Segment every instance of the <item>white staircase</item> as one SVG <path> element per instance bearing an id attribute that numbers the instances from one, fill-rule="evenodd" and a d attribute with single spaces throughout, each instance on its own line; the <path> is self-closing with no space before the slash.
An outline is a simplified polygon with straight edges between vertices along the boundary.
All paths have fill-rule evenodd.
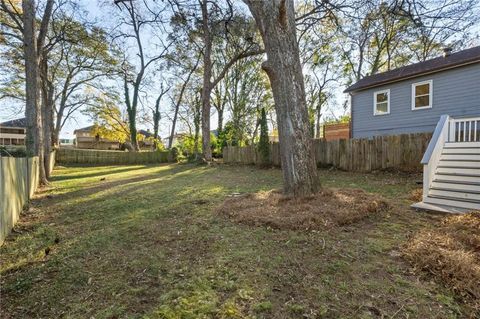
<path id="1" fill-rule="evenodd" d="M 424 167 L 423 190 L 423 197 L 422 201 L 411 206 L 415 208 L 454 213 L 461 213 L 480 209 L 480 118 L 470 118 L 454 119 L 444 114 L 440 119 L 429 145 L 422 160 Z"/>

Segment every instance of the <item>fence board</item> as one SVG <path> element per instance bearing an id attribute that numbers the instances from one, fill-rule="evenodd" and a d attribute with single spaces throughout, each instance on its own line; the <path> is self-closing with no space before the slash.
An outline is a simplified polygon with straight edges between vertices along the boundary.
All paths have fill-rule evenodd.
<path id="1" fill-rule="evenodd" d="M 315 158 L 318 166 L 332 166 L 343 170 L 352 171 L 368 172 L 376 170 L 395 169 L 405 171 L 416 171 L 421 172 L 422 168 L 420 161 L 427 147 L 432 135 L 431 133 L 417 133 L 415 134 L 408 134 L 385 136 L 379 136 L 369 139 L 346 139 L 330 141 L 315 139 L 313 143 Z M 223 149 L 223 158 L 225 163 L 250 164 L 260 164 L 260 156 L 255 146 L 238 147 L 234 146 L 229 146 Z M 277 166 L 281 166 L 280 148 L 278 143 L 270 143 L 270 164 Z"/>
<path id="2" fill-rule="evenodd" d="M 171 160 L 168 151 L 160 152 L 132 152 L 112 151 L 94 150 L 72 149 L 58 149 L 56 156 L 56 162 L 63 164 L 79 164 L 102 165 L 120 165 L 133 164 L 166 163 Z"/>

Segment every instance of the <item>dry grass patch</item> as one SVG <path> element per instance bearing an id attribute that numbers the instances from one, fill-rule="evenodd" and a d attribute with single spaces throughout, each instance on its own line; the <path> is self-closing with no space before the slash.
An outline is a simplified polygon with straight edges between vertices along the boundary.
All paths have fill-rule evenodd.
<path id="1" fill-rule="evenodd" d="M 452 216 L 444 219 L 440 225 L 434 229 L 430 229 L 421 231 L 411 238 L 404 248 L 404 256 L 413 264 L 416 269 L 428 272 L 441 281 L 447 286 L 463 297 L 469 303 L 473 305 L 474 311 L 480 312 L 480 212 L 476 212 L 468 214 Z"/>
<path id="2" fill-rule="evenodd" d="M 415 202 L 421 202 L 423 199 L 423 189 L 421 188 L 417 188 L 413 190 L 412 190 L 410 194 L 410 200 L 414 201 Z"/>
<path id="3" fill-rule="evenodd" d="M 236 222 L 256 226 L 265 226 L 277 229 L 302 230 L 314 230 L 337 226 L 349 225 L 389 209 L 388 203 L 379 196 L 369 194 L 362 190 L 354 189 L 324 189 L 316 195 L 297 199 L 284 196 L 280 191 L 275 190 L 266 192 L 252 193 L 229 198 L 218 208 L 217 212 L 230 218 Z"/>

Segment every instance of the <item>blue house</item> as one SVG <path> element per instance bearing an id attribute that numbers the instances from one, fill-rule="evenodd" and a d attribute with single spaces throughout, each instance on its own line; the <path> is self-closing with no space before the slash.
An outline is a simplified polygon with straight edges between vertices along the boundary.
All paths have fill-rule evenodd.
<path id="1" fill-rule="evenodd" d="M 371 137 L 381 135 L 424 132 L 433 132 L 432 137 L 422 159 L 423 169 L 423 192 L 422 201 L 413 205 L 414 208 L 456 213 L 480 210 L 480 46 L 454 53 L 449 49 L 445 49 L 444 56 L 364 78 L 351 86 L 345 91 L 351 94 L 352 134 L 354 138 Z"/>
<path id="2" fill-rule="evenodd" d="M 344 90 L 351 95 L 352 138 L 361 138 L 382 135 L 391 135 L 408 133 L 433 132 L 441 116 L 446 114 L 454 118 L 480 116 L 480 46 L 453 53 L 449 49 L 445 49 L 443 56 L 426 61 L 366 77 Z"/>

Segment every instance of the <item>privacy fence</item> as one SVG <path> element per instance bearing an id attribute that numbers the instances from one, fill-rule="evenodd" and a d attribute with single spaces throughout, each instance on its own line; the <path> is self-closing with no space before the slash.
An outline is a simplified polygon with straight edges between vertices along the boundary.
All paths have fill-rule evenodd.
<path id="1" fill-rule="evenodd" d="M 0 157 L 0 245 L 3 243 L 6 237 L 17 222 L 24 207 L 37 188 L 39 180 L 39 162 L 38 157 L 25 158 L 7 157 Z M 55 152 L 51 157 L 51 163 L 50 167 L 53 168 L 55 161 Z"/>
<path id="2" fill-rule="evenodd" d="M 314 139 L 314 143 L 315 157 L 317 165 L 321 167 L 333 167 L 348 171 L 353 171 L 368 172 L 376 170 L 394 169 L 411 172 L 421 172 L 422 168 L 420 161 L 427 147 L 432 135 L 431 133 L 421 133 L 417 134 L 406 134 L 390 136 L 381 136 L 370 139 L 344 139 L 332 141 Z M 226 147 L 223 151 L 224 163 L 251 164 L 257 164 L 261 163 L 260 156 L 255 146 L 249 146 L 245 147 Z M 272 143 L 270 146 L 270 164 L 277 166 L 281 166 L 279 143 Z"/>
<path id="3" fill-rule="evenodd" d="M 62 149 L 57 150 L 57 162 L 61 164 L 79 164 L 102 165 L 113 165 L 136 164 L 161 163 L 171 162 L 175 161 L 173 157 L 168 151 L 156 152 L 134 152 L 114 151 L 92 150 L 72 149 Z"/>

